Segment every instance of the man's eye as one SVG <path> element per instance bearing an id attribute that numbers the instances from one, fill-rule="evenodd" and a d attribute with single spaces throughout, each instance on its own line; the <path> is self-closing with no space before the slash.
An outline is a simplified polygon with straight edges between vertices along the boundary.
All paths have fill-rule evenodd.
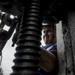
<path id="1" fill-rule="evenodd" d="M 53 32 L 50 30 L 48 30 L 48 32 Z"/>

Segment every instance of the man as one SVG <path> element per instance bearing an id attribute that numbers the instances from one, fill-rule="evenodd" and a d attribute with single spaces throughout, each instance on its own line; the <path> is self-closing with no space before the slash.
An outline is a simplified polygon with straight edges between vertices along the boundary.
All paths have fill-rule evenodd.
<path id="1" fill-rule="evenodd" d="M 57 75 L 57 58 L 56 45 L 56 38 L 55 34 L 54 25 L 48 22 L 47 23 L 43 23 L 44 27 L 43 25 L 43 39 L 46 45 L 45 47 L 44 45 L 40 52 L 40 63 L 39 64 L 41 68 L 38 68 L 39 75 Z"/>

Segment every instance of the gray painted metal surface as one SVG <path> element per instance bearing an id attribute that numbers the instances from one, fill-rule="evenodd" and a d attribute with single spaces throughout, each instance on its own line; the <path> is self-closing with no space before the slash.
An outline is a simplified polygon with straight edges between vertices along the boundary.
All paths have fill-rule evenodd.
<path id="1" fill-rule="evenodd" d="M 73 12 L 69 12 L 68 15 L 68 23 L 70 30 L 71 41 L 72 49 L 72 60 L 73 58 L 72 63 L 73 61 L 72 65 L 74 69 L 73 71 L 74 75 L 75 75 L 75 11 L 71 11 Z M 71 62 L 71 61 L 70 60 L 70 62 Z"/>
<path id="2" fill-rule="evenodd" d="M 65 57 L 65 50 L 63 38 L 62 29 L 62 25 L 61 21 L 56 25 L 56 29 L 57 41 L 57 52 L 58 58 L 59 70 L 58 75 L 66 75 L 66 65 L 65 62 L 66 64 Z"/>
<path id="3" fill-rule="evenodd" d="M 60 23 L 56 25 L 57 35 L 56 33 L 57 37 L 57 50 L 58 56 L 59 66 L 59 70 L 58 75 L 75 75 L 75 49 L 74 51 L 75 47 L 75 13 L 69 13 L 67 14 L 67 18 L 64 22 L 63 20 L 61 24 L 61 21 Z"/>
<path id="4" fill-rule="evenodd" d="M 72 44 L 71 41 L 72 43 L 71 38 L 70 30 L 68 22 L 69 23 L 68 21 L 64 23 L 63 26 L 64 26 L 63 29 L 65 31 L 64 34 L 64 40 L 65 48 L 65 52 L 66 64 L 66 75 L 74 75 L 73 68 L 74 64 L 73 66 L 73 54 Z"/>

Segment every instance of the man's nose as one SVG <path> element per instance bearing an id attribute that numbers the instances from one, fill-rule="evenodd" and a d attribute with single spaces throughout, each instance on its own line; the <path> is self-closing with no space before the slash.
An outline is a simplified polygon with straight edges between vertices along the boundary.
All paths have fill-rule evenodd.
<path id="1" fill-rule="evenodd" d="M 48 34 L 47 30 L 44 34 L 45 36 L 48 35 Z"/>

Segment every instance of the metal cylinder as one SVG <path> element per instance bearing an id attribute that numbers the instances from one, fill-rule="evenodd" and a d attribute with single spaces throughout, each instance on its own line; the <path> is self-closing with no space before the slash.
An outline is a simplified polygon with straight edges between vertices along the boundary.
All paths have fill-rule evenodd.
<path id="1" fill-rule="evenodd" d="M 29 7 L 26 8 L 24 13 L 22 23 L 20 27 L 18 36 L 17 41 L 17 45 L 16 49 L 15 58 L 13 61 L 14 61 L 14 66 L 12 67 L 13 71 L 14 72 L 10 74 L 13 75 L 38 75 L 37 69 L 38 69 L 39 58 L 40 54 L 39 53 L 40 49 L 41 31 L 42 27 L 41 20 L 41 10 L 40 1 L 38 0 L 32 0 L 29 6 Z"/>

